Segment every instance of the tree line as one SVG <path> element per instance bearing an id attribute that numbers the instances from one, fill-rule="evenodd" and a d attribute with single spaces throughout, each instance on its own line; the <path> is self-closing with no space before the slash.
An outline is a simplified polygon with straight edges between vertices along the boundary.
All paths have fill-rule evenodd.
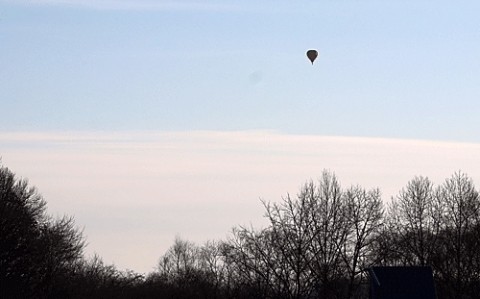
<path id="1" fill-rule="evenodd" d="M 132 271 L 120 271 L 113 265 L 104 264 L 100 257 L 86 258 L 83 252 L 86 243 L 81 232 L 76 228 L 72 217 L 53 218 L 46 213 L 46 200 L 25 180 L 19 179 L 7 168 L 0 165 L 0 282 L 2 298 L 235 298 L 241 299 L 256 298 L 302 299 L 306 298 L 359 299 L 368 298 L 368 276 L 366 270 L 371 266 L 432 266 L 438 299 L 477 298 L 480 292 L 480 197 L 470 177 L 460 172 L 454 174 L 437 187 L 426 177 L 413 177 L 389 203 L 384 203 L 378 188 L 368 190 L 360 186 L 342 187 L 334 173 L 325 170 L 317 181 L 306 182 L 295 196 L 287 195 L 278 202 L 263 202 L 268 225 L 262 228 L 236 226 L 226 240 L 207 241 L 202 246 L 177 237 L 172 245 L 160 258 L 155 271 L 143 276 Z"/>

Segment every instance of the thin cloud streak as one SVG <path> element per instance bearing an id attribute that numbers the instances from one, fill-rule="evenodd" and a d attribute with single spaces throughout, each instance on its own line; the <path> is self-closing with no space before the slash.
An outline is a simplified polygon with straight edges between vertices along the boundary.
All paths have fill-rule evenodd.
<path id="1" fill-rule="evenodd" d="M 16 1 L 8 0 L 3 2 L 19 5 L 52 6 L 56 6 L 73 7 L 100 10 L 127 10 L 150 11 L 231 11 L 238 10 L 239 6 L 231 4 L 223 4 L 219 2 L 183 1 L 166 1 L 158 0 L 154 1 L 148 0 L 140 0 L 136 1 L 130 0 L 32 0 L 28 1 L 24 0 Z"/>
<path id="2" fill-rule="evenodd" d="M 49 213 L 74 215 L 79 226 L 84 228 L 89 245 L 87 253 L 97 252 L 108 262 L 113 262 L 121 268 L 130 268 L 143 272 L 151 271 L 160 256 L 171 244 L 176 234 L 199 243 L 211 239 L 224 239 L 234 225 L 265 225 L 260 199 L 277 202 L 288 193 L 295 195 L 302 184 L 311 179 L 316 180 L 324 168 L 334 171 L 345 188 L 355 183 L 367 188 L 380 187 L 386 202 L 417 174 L 427 176 L 438 184 L 458 170 L 465 172 L 476 182 L 480 182 L 480 144 L 410 140 L 296 135 L 287 135 L 272 131 L 246 131 L 232 132 L 210 131 L 187 131 L 183 132 L 17 132 L 0 132 L 0 154 L 3 164 L 22 177 L 27 178 L 47 200 Z M 141 255 L 133 254 L 138 246 Z"/>

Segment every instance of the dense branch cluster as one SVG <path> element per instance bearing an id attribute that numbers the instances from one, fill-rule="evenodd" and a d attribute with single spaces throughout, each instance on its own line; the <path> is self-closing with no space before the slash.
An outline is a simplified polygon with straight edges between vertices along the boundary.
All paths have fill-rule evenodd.
<path id="1" fill-rule="evenodd" d="M 312 298 L 368 298 L 368 278 L 364 270 L 371 266 L 432 266 L 439 299 L 462 298 L 477 298 L 480 290 L 480 197 L 471 179 L 463 173 L 456 173 L 436 187 L 427 177 L 414 177 L 385 207 L 379 189 L 366 190 L 360 186 L 342 187 L 333 173 L 324 171 L 318 181 L 306 183 L 295 197 L 288 195 L 279 202 L 263 202 L 268 225 L 261 229 L 236 226 L 227 240 L 211 241 L 198 245 L 177 237 L 171 247 L 160 259 L 156 270 L 145 277 L 130 271 L 119 271 L 112 265 L 105 265 L 98 256 L 86 260 L 83 255 L 84 241 L 70 216 L 54 220 L 46 214 L 46 203 L 40 195 L 23 180 L 17 180 L 8 169 L 0 167 L 0 284 L 5 298 L 243 298 L 281 298 L 289 299 Z"/>
<path id="2" fill-rule="evenodd" d="M 65 216 L 56 219 L 46 214 L 46 201 L 40 196 L 35 188 L 29 187 L 26 180 L 18 180 L 10 170 L 0 165 L 0 298 L 115 298 L 115 294 L 123 294 L 127 288 L 142 280 L 140 276 L 134 273 L 117 271 L 113 265 L 105 265 L 98 256 L 86 260 L 83 253 L 85 243 L 82 234 L 75 226 L 73 218 Z"/>

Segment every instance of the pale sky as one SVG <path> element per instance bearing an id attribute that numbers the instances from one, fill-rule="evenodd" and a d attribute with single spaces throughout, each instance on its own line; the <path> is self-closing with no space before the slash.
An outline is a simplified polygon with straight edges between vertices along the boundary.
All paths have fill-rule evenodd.
<path id="1" fill-rule="evenodd" d="M 4 164 L 36 186 L 48 202 L 50 213 L 75 215 L 77 225 L 85 229 L 89 253 L 98 252 L 107 262 L 142 272 L 149 272 L 177 234 L 200 243 L 212 238 L 225 238 L 233 225 L 241 224 L 261 224 L 263 211 L 259 198 L 277 201 L 288 192 L 294 195 L 307 179 L 316 179 L 324 168 L 334 171 L 345 186 L 358 183 L 367 188 L 380 187 L 386 201 L 416 175 L 430 176 L 437 184 L 460 169 L 480 182 L 480 17 L 480 3 L 476 1 L 261 1 L 205 1 L 0 0 L 0 155 Z M 320 52 L 313 67 L 304 54 L 311 47 Z"/>

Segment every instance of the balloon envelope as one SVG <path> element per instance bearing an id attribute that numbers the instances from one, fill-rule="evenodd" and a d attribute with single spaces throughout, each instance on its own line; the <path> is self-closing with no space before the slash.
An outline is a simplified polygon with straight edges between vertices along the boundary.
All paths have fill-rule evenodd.
<path id="1" fill-rule="evenodd" d="M 306 54 L 308 58 L 311 62 L 313 65 L 313 63 L 317 57 L 318 56 L 318 52 L 315 50 L 308 50 L 306 53 Z"/>

